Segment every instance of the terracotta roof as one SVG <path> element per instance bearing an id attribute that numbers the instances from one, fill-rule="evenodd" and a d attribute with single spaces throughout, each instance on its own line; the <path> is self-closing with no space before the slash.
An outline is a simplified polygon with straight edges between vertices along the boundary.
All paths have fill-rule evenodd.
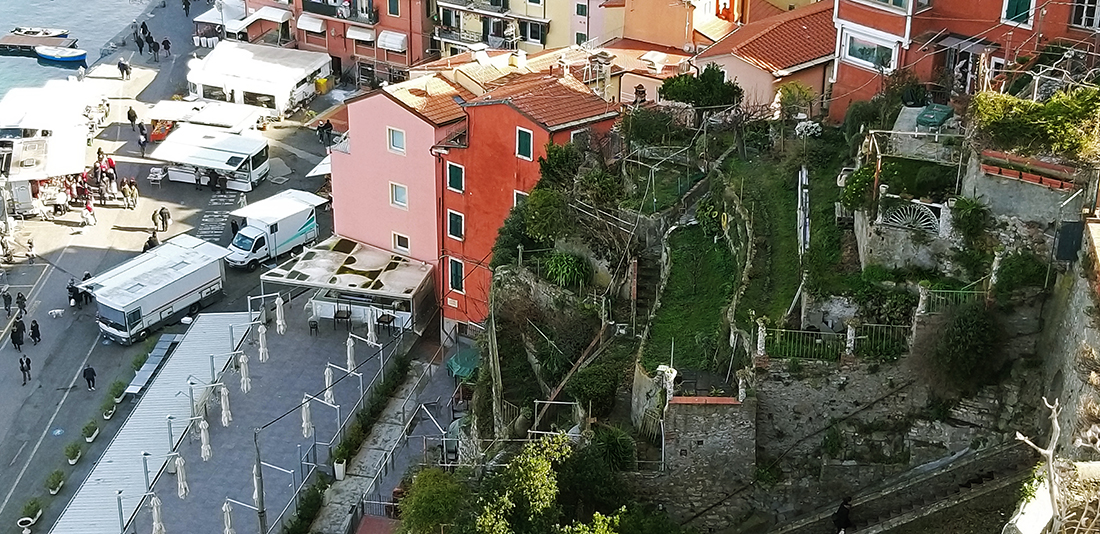
<path id="1" fill-rule="evenodd" d="M 833 3 L 822 0 L 810 5 L 775 16 L 747 24 L 732 32 L 699 55 L 699 60 L 731 54 L 759 68 L 773 73 L 834 54 L 836 34 L 832 19 Z"/>
<path id="2" fill-rule="evenodd" d="M 599 7 L 611 8 L 620 7 L 625 7 L 626 3 L 626 0 L 605 0 L 603 3 L 599 4 Z"/>
<path id="3" fill-rule="evenodd" d="M 615 55 L 614 64 L 629 72 L 640 75 L 661 79 L 672 77 L 679 74 L 678 64 L 691 56 L 680 49 L 629 39 L 617 39 L 604 45 L 601 49 Z M 644 61 L 640 58 L 650 52 L 657 52 L 665 54 L 665 60 L 660 71 L 655 71 L 650 68 L 650 62 Z"/>
<path id="4" fill-rule="evenodd" d="M 735 27 L 734 23 L 725 20 L 720 18 L 715 17 L 695 27 L 694 31 L 713 42 L 717 41 L 731 32 Z"/>
<path id="5" fill-rule="evenodd" d="M 452 122 L 463 117 L 464 113 L 459 104 L 453 99 L 456 95 L 464 101 L 472 100 L 475 96 L 471 92 L 437 74 L 417 78 L 385 87 L 381 90 L 390 96 L 434 124 L 440 125 Z"/>
<path id="6" fill-rule="evenodd" d="M 772 4 L 766 0 L 749 0 L 748 5 L 748 15 L 744 22 L 747 23 L 755 22 L 766 18 L 784 13 L 784 10 Z"/>
<path id="7" fill-rule="evenodd" d="M 515 73 L 504 77 L 494 83 L 497 87 L 467 103 L 467 106 L 505 101 L 551 131 L 563 125 L 618 112 L 618 104 L 609 103 L 593 93 L 588 87 L 571 76 L 552 75 L 544 73 L 521 74 Z"/>

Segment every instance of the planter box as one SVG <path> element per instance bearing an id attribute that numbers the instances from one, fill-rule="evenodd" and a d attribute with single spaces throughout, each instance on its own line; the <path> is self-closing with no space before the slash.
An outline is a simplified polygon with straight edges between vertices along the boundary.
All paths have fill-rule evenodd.
<path id="1" fill-rule="evenodd" d="M 63 480 L 56 488 L 52 488 L 48 490 L 51 495 L 55 495 L 60 491 L 64 484 Z"/>
<path id="2" fill-rule="evenodd" d="M 113 416 L 116 410 L 112 409 L 111 411 L 103 413 L 103 419 L 106 420 L 110 420 Z"/>
<path id="3" fill-rule="evenodd" d="M 81 452 L 74 458 L 69 458 L 67 459 L 69 464 L 72 465 L 76 465 L 76 464 L 82 456 L 82 452 Z"/>
<path id="4" fill-rule="evenodd" d="M 92 443 L 98 435 L 100 433 L 100 429 L 97 427 L 94 433 L 90 436 L 86 436 L 85 439 L 87 443 Z"/>

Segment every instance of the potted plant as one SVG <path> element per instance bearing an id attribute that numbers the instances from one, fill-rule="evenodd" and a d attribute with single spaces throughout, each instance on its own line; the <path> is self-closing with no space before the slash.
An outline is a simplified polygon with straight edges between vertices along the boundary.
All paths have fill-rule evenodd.
<path id="1" fill-rule="evenodd" d="M 70 465 L 75 465 L 81 456 L 82 450 L 80 442 L 73 442 L 66 446 L 64 451 Z"/>
<path id="2" fill-rule="evenodd" d="M 64 482 L 64 472 L 58 468 L 49 474 L 44 485 L 51 495 L 56 495 L 62 487 Z"/>
<path id="3" fill-rule="evenodd" d="M 103 420 L 110 420 L 113 416 L 117 408 L 113 398 L 108 397 L 101 406 L 101 410 L 103 414 Z"/>
<path id="4" fill-rule="evenodd" d="M 126 383 L 119 380 L 115 380 L 111 385 L 108 391 L 115 404 L 120 403 L 123 399 L 127 385 Z"/>
<path id="5" fill-rule="evenodd" d="M 95 420 L 91 420 L 85 425 L 82 430 L 82 434 L 85 439 L 87 443 L 92 443 L 99 434 L 99 429 L 98 425 Z"/>
<path id="6" fill-rule="evenodd" d="M 333 452 L 334 475 L 336 480 L 344 480 L 346 473 L 346 463 L 350 456 L 350 447 L 345 443 L 341 443 Z"/>
<path id="7" fill-rule="evenodd" d="M 42 509 L 41 502 L 36 498 L 31 498 L 23 506 L 21 514 L 21 518 L 17 520 L 17 525 L 21 528 L 25 529 L 34 524 L 42 516 Z"/>

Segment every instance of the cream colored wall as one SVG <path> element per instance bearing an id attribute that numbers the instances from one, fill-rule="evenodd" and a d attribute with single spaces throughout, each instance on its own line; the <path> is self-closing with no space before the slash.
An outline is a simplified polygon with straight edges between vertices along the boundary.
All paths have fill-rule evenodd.
<path id="1" fill-rule="evenodd" d="M 692 22 L 692 8 L 689 3 L 675 0 L 627 0 L 624 12 L 624 24 L 623 37 L 676 48 L 680 48 L 693 40 Z"/>
<path id="2" fill-rule="evenodd" d="M 734 80 L 744 91 L 744 102 L 749 105 L 759 105 L 763 104 L 770 105 L 774 100 L 776 88 L 775 78 L 772 74 L 750 64 L 733 55 L 727 55 L 717 58 L 706 58 L 706 64 L 714 63 L 720 66 L 726 74 L 728 80 Z"/>
<path id="3" fill-rule="evenodd" d="M 546 11 L 546 18 L 550 19 L 546 42 L 546 48 L 557 48 L 566 47 L 574 44 L 572 37 L 573 33 L 570 22 L 575 9 L 573 0 L 542 0 L 548 4 Z"/>

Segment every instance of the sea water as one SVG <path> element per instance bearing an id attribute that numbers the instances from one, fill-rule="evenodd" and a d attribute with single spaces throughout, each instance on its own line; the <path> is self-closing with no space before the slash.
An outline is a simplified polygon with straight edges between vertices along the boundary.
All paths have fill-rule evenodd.
<path id="1" fill-rule="evenodd" d="M 99 59 L 101 50 L 123 32 L 129 33 L 130 22 L 146 11 L 150 1 L 157 2 L 161 0 L 0 0 L 0 35 L 5 35 L 17 26 L 27 26 L 69 29 L 69 38 L 78 39 L 77 47 L 88 52 L 87 65 L 92 65 Z M 52 79 L 62 79 L 75 74 L 78 66 L 40 60 L 35 57 L 11 56 L 0 56 L 0 99 L 13 87 L 37 87 Z"/>

